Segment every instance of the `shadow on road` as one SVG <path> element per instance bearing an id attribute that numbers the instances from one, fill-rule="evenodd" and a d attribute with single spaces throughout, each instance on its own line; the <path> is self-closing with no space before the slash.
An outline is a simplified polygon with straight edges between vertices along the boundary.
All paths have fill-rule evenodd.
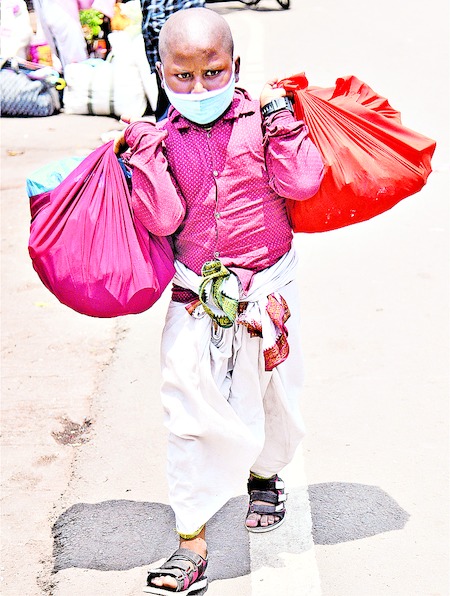
<path id="1" fill-rule="evenodd" d="M 54 572 L 73 567 L 100 570 L 125 570 L 150 564 L 164 557 L 177 548 L 178 543 L 173 512 L 169 506 L 159 503 L 139 502 L 128 500 L 112 500 L 98 503 L 78 503 L 69 508 L 58 519 L 53 527 L 54 545 Z M 332 544 L 364 538 L 389 531 L 402 529 L 410 517 L 390 496 L 378 487 L 359 484 L 333 482 L 308 486 L 312 518 L 312 533 L 315 544 Z M 247 507 L 247 496 L 241 496 L 230 500 L 208 524 L 208 540 L 209 556 L 208 577 L 210 581 L 243 576 L 250 573 L 249 537 L 243 523 L 243 517 Z M 309 548 L 308 543 L 299 540 L 294 544 L 284 542 L 285 550 L 295 555 Z M 277 553 L 272 553 L 272 566 L 279 566 Z M 296 491 L 292 491 L 289 498 L 296 499 Z"/>
<path id="2" fill-rule="evenodd" d="M 175 519 L 171 508 L 167 505 L 159 503 L 139 502 L 128 500 L 112 500 L 98 503 L 78 503 L 69 508 L 61 515 L 53 526 L 54 546 L 54 572 L 73 567 L 100 570 L 125 570 L 150 564 L 167 556 L 178 547 L 178 540 L 175 528 Z M 247 497 L 241 496 L 230 500 L 208 523 L 208 549 L 209 553 L 208 578 L 212 580 L 243 576 L 250 573 L 249 541 L 248 534 L 243 525 L 243 515 L 247 508 Z"/>
<path id="3" fill-rule="evenodd" d="M 409 514 L 404 510 L 384 491 L 378 487 L 360 484 L 335 482 L 311 485 L 308 488 L 312 519 L 312 530 L 314 543 L 319 545 L 334 544 L 365 538 L 389 531 L 400 530 L 404 527 L 409 518 Z"/>

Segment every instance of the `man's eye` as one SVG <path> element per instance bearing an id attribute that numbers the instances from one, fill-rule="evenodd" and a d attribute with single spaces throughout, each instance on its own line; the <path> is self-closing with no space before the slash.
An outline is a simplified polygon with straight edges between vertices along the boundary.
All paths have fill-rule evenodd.
<path id="1" fill-rule="evenodd" d="M 219 70 L 209 70 L 205 72 L 206 76 L 214 76 L 218 75 L 221 71 Z"/>
<path id="2" fill-rule="evenodd" d="M 188 73 L 181 73 L 176 75 L 177 77 L 177 78 L 181 79 L 185 80 L 183 79 L 188 79 L 190 76 L 190 74 Z"/>

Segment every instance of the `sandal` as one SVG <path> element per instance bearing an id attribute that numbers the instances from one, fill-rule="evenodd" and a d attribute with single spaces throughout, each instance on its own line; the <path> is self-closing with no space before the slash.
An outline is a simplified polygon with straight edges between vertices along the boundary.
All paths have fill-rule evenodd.
<path id="1" fill-rule="evenodd" d="M 204 575 L 207 565 L 207 558 L 205 559 L 190 549 L 182 548 L 178 548 L 167 561 L 158 568 L 150 569 L 147 578 L 147 585 L 143 591 L 147 593 L 165 596 L 176 593 L 179 596 L 186 596 L 191 593 L 204 588 L 207 584 L 207 579 Z M 163 576 L 173 576 L 177 582 L 177 588 L 172 588 L 165 586 L 158 586 L 151 584 L 151 579 Z"/>
<path id="2" fill-rule="evenodd" d="M 286 513 L 285 504 L 287 497 L 284 491 L 285 485 L 283 481 L 276 475 L 268 479 L 261 479 L 250 475 L 247 485 L 248 492 L 250 500 L 247 517 L 253 513 L 261 515 L 273 515 L 279 518 L 276 522 L 267 526 L 262 526 L 250 527 L 246 524 L 246 529 L 250 532 L 259 533 L 271 531 L 278 527 L 284 522 Z M 255 503 L 255 501 L 263 501 L 264 504 Z"/>

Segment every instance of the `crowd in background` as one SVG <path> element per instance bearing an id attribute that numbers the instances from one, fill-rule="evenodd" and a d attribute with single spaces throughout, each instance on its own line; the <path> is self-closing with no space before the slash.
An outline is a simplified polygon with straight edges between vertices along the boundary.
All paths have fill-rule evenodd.
<path id="1" fill-rule="evenodd" d="M 153 114 L 159 120 L 166 114 L 169 103 L 156 73 L 155 64 L 158 59 L 158 37 L 162 26 L 169 16 L 180 9 L 206 5 L 203 0 L 79 0 L 1 0 L 0 56 L 3 70 L 10 68 L 13 60 L 17 63 L 16 70 L 22 77 L 20 86 L 18 78 L 3 72 L 0 80 L 2 96 L 2 115 L 48 115 L 55 112 L 37 113 L 23 106 L 42 100 L 42 94 L 50 93 L 49 86 L 54 84 L 59 91 L 61 106 L 55 105 L 56 112 L 62 108 L 68 113 L 86 113 L 119 117 L 123 110 L 138 116 Z M 31 78 L 35 87 L 39 78 L 44 89 L 39 90 L 40 96 L 35 98 L 37 92 L 26 79 L 25 75 Z"/>

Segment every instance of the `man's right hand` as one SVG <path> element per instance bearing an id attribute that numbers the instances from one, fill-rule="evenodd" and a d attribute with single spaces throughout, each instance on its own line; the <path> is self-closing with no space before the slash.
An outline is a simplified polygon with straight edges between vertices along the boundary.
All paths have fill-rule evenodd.
<path id="1" fill-rule="evenodd" d="M 128 149 L 128 146 L 125 140 L 124 131 L 117 131 L 117 135 L 114 141 L 114 151 L 118 156 Z M 153 116 L 147 117 L 133 117 L 126 115 L 122 115 L 119 121 L 127 125 L 137 121 L 146 121 L 154 124 L 155 120 Z"/>
<path id="2" fill-rule="evenodd" d="M 128 146 L 125 140 L 124 131 L 117 131 L 116 137 L 114 141 L 114 151 L 117 156 L 120 156 L 123 152 L 127 150 Z M 131 116 L 123 115 L 120 118 L 120 122 L 126 124 L 130 124 L 132 120 Z"/>
<path id="3" fill-rule="evenodd" d="M 117 156 L 119 156 L 124 152 L 127 150 L 128 146 L 125 140 L 124 132 L 122 131 L 118 131 L 117 135 L 114 141 L 114 151 Z"/>

